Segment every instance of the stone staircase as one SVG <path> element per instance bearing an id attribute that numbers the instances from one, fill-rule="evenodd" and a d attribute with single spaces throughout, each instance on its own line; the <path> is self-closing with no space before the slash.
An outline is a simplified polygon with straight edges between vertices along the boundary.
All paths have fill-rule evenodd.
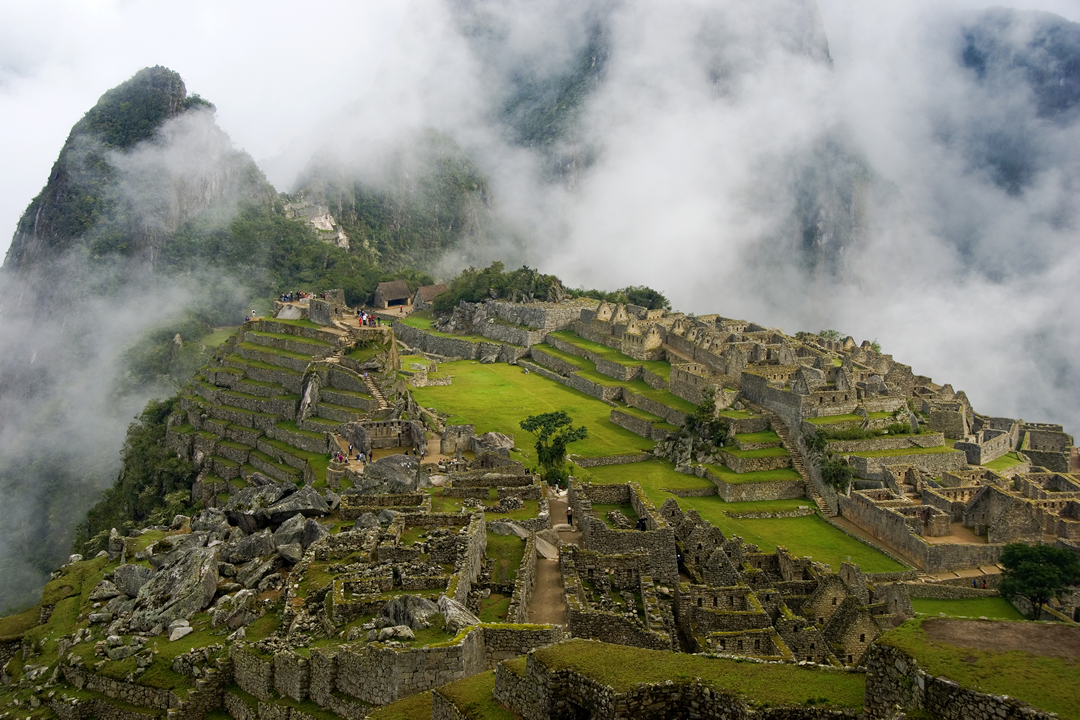
<path id="1" fill-rule="evenodd" d="M 377 401 L 379 411 L 390 407 L 385 398 L 382 392 L 371 378 L 366 374 L 361 376 L 364 383 L 373 398 Z"/>
<path id="2" fill-rule="evenodd" d="M 792 466 L 804 481 L 807 495 L 813 500 L 824 517 L 830 518 L 838 516 L 817 490 L 799 450 L 786 425 L 777 414 L 763 407 L 754 405 L 754 409 L 762 413 L 768 420 L 772 429 L 780 437 L 782 445 L 790 453 Z"/>

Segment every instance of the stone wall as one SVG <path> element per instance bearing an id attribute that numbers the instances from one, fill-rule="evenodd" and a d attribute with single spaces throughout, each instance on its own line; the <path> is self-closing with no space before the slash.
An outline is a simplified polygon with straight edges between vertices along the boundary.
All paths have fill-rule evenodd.
<path id="1" fill-rule="evenodd" d="M 945 452 L 872 457 L 865 457 L 854 455 L 847 456 L 848 460 L 854 469 L 857 477 L 865 479 L 883 480 L 883 468 L 887 465 L 911 465 L 931 476 L 939 475 L 944 472 L 964 469 L 967 463 L 965 454 L 957 450 L 949 450 Z"/>
<path id="2" fill-rule="evenodd" d="M 265 658 L 256 653 L 243 643 L 235 643 L 230 646 L 229 656 L 233 664 L 234 682 L 245 692 L 261 700 L 267 701 L 271 699 L 274 688 L 273 676 L 274 670 L 274 661 L 270 658 Z"/>
<path id="3" fill-rule="evenodd" d="M 81 690 L 96 692 L 131 705 L 163 711 L 179 707 L 180 698 L 168 690 L 162 690 L 99 675 L 82 668 L 68 664 L 60 664 L 65 680 Z"/>
<path id="4" fill-rule="evenodd" d="M 759 482 L 755 483 L 728 483 L 709 472 L 703 467 L 694 468 L 694 474 L 708 479 L 716 484 L 718 494 L 727 502 L 736 502 L 787 499 L 797 499 L 805 496 L 805 482 L 801 480 Z"/>
<path id="5" fill-rule="evenodd" d="M 641 437 L 652 438 L 652 423 L 647 420 L 641 419 L 621 410 L 617 408 L 611 411 L 609 418 L 612 424 L 618 425 Z"/>
<path id="6" fill-rule="evenodd" d="M 753 457 L 741 457 L 721 448 L 720 453 L 724 465 L 739 474 L 754 472 L 771 471 L 791 467 L 791 459 L 789 454 L 777 456 Z"/>
<path id="7" fill-rule="evenodd" d="M 927 674 L 912 657 L 893 647 L 875 643 L 866 655 L 867 680 L 865 709 L 868 718 L 891 718 L 896 716 L 896 708 L 907 710 L 920 710 L 944 720 L 1051 720 L 1056 715 L 1040 711 L 1016 699 L 988 694 L 965 688 L 950 680 Z"/>
<path id="8" fill-rule="evenodd" d="M 539 348 L 533 347 L 530 351 L 530 357 L 533 362 L 545 368 L 561 375 L 568 375 L 576 372 L 580 369 L 573 364 L 544 351 Z"/>
<path id="9" fill-rule="evenodd" d="M 927 582 L 907 582 L 903 584 L 910 598 L 939 599 L 964 599 L 994 597 L 998 596 L 996 586 L 1000 579 L 1000 575 L 992 575 L 979 577 L 975 582 L 986 580 L 988 585 L 994 586 L 986 589 L 971 587 L 971 578 L 956 578 L 957 583 L 963 581 L 964 585 Z"/>
<path id="10" fill-rule="evenodd" d="M 537 557 L 535 534 L 530 533 L 525 545 L 524 554 L 515 578 L 514 587 L 507 615 L 507 623 L 523 623 L 527 621 L 527 609 L 534 588 Z"/>
<path id="11" fill-rule="evenodd" d="M 838 496 L 841 515 L 875 537 L 896 548 L 925 572 L 933 573 L 956 569 L 996 564 L 1004 547 L 1002 543 L 962 545 L 929 543 L 913 532 L 910 525 L 903 516 L 873 502 L 861 491 L 857 491 L 848 496 Z"/>
<path id="12" fill-rule="evenodd" d="M 653 459 L 652 455 L 645 453 L 639 453 L 626 455 L 595 457 L 586 457 L 571 455 L 571 461 L 580 467 L 585 468 L 601 466 L 620 465 L 647 461 Z"/>
<path id="13" fill-rule="evenodd" d="M 686 417 L 686 413 L 657 402 L 626 389 L 623 389 L 622 400 L 628 405 L 645 411 L 663 418 L 669 423 L 678 427 L 684 424 Z"/>
<path id="14" fill-rule="evenodd" d="M 580 318 L 583 311 L 594 310 L 600 301 L 581 298 L 559 303 L 514 303 L 497 300 L 486 301 L 485 310 L 509 323 L 524 325 L 530 328 L 552 331 L 568 327 Z"/>
<path id="15" fill-rule="evenodd" d="M 855 440 L 828 440 L 828 449 L 832 452 L 842 454 L 846 453 L 901 449 L 915 447 L 923 448 L 938 447 L 945 445 L 945 439 L 942 433 L 936 432 L 914 435 L 891 436 L 891 435 Z"/>
<path id="16" fill-rule="evenodd" d="M 421 352 L 444 357 L 476 360 L 485 357 L 494 357 L 500 362 L 516 362 L 528 352 L 528 348 L 499 342 L 479 342 L 458 338 L 431 334 L 405 324 L 399 320 L 395 319 L 393 326 L 396 337 L 406 345 Z"/>

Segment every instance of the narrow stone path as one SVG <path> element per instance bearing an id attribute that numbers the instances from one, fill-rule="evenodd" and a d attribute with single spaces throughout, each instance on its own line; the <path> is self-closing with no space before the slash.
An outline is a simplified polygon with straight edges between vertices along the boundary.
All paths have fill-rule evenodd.
<path id="1" fill-rule="evenodd" d="M 379 409 L 385 409 L 389 407 L 381 390 L 377 387 L 373 380 L 365 373 L 361 377 L 369 392 L 378 403 Z"/>
<path id="2" fill-rule="evenodd" d="M 538 557 L 533 592 L 530 599 L 527 615 L 530 623 L 567 625 L 566 602 L 558 560 L 554 560 Z M 551 495 L 548 498 L 550 520 L 553 526 L 565 524 L 565 515 L 567 504 L 566 499 Z M 581 543 L 581 533 L 576 531 L 557 531 L 561 542 L 577 545 Z"/>

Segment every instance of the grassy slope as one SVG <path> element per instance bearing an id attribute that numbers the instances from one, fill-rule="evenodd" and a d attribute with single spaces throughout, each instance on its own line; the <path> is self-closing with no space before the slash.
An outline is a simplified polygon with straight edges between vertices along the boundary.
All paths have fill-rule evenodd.
<path id="1" fill-rule="evenodd" d="M 945 600 L 918 598 L 913 598 L 912 603 L 916 612 L 929 615 L 937 615 L 942 614 L 952 617 L 960 617 L 975 618 L 986 617 L 992 619 L 1023 621 L 1025 617 L 1013 605 L 1003 598 L 997 597 Z"/>
<path id="2" fill-rule="evenodd" d="M 653 443 L 611 423 L 609 419 L 611 407 L 594 398 L 534 374 L 525 374 L 519 367 L 502 364 L 483 365 L 469 360 L 442 364 L 439 368 L 453 377 L 453 385 L 415 389 L 414 396 L 418 404 L 451 414 L 449 423 L 475 423 L 477 434 L 494 431 L 512 434 L 526 462 L 535 461 L 534 436 L 520 429 L 519 423 L 530 415 L 563 410 L 570 414 L 576 425 L 585 425 L 589 431 L 589 437 L 570 446 L 570 452 L 586 456 L 605 456 L 631 453 L 651 448 Z"/>
<path id="3" fill-rule="evenodd" d="M 611 685 L 618 692 L 625 692 L 635 684 L 670 681 L 683 682 L 699 679 L 711 687 L 738 695 L 755 704 L 769 703 L 774 706 L 799 705 L 813 699 L 813 704 L 849 708 L 862 708 L 866 678 L 859 674 L 836 671 L 816 670 L 790 665 L 761 664 L 650 650 L 579 640 L 573 640 L 563 644 L 535 650 L 537 659 L 552 670 L 571 668 L 583 675 Z"/>
<path id="4" fill-rule="evenodd" d="M 1038 656 L 1020 651 L 996 652 L 929 641 L 921 626 L 923 620 L 917 619 L 903 624 L 881 637 L 878 641 L 901 649 L 916 658 L 922 668 L 932 675 L 945 677 L 963 686 L 987 693 L 1010 696 L 1073 720 L 1080 718 L 1080 705 L 1077 688 L 1080 688 L 1080 663 L 1060 658 Z"/>

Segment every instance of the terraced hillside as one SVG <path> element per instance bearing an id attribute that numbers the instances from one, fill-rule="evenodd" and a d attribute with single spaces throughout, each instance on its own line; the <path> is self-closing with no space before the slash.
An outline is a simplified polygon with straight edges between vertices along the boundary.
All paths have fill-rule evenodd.
<path id="1" fill-rule="evenodd" d="M 390 414 L 383 395 L 394 384 L 396 356 L 391 330 L 350 326 L 320 326 L 306 320 L 260 319 L 248 323 L 217 352 L 215 363 L 202 368 L 182 395 L 180 406 L 184 414 L 169 428 L 168 443 L 178 451 L 200 459 L 204 468 L 196 487 L 196 499 L 208 506 L 222 505 L 257 472 L 283 482 L 324 488 L 331 454 L 341 451 L 340 430 L 344 424 L 362 419 L 383 419 Z"/>

